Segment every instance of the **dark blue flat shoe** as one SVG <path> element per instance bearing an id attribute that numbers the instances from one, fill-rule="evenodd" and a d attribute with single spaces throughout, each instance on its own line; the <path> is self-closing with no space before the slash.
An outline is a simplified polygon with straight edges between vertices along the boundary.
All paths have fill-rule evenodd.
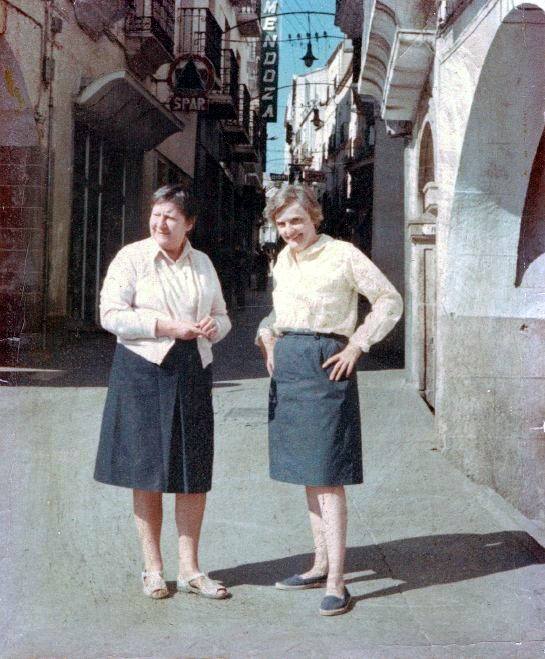
<path id="1" fill-rule="evenodd" d="M 319 588 L 325 586 L 327 575 L 323 575 L 316 577 L 304 578 L 297 574 L 280 581 L 275 584 L 275 588 L 282 590 L 298 590 L 315 588 Z"/>
<path id="2" fill-rule="evenodd" d="M 319 612 L 321 615 L 328 616 L 340 615 L 348 611 L 351 603 L 351 596 L 348 590 L 345 588 L 343 597 L 341 598 L 331 595 L 324 597 L 321 603 Z"/>

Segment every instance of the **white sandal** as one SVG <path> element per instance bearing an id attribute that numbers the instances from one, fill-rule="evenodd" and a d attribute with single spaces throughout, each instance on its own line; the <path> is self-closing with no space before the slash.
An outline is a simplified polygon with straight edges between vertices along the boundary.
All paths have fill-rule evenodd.
<path id="1" fill-rule="evenodd" d="M 187 593 L 191 593 L 208 598 L 215 599 L 223 599 L 228 598 L 229 594 L 225 586 L 219 581 L 213 580 L 209 576 L 202 572 L 199 572 L 186 579 L 180 576 L 178 577 L 177 584 L 178 590 Z M 192 584 L 191 582 L 199 578 L 201 579 L 200 584 L 197 586 Z"/>
<path id="2" fill-rule="evenodd" d="M 157 600 L 168 596 L 168 589 L 163 577 L 162 571 L 149 571 L 143 570 L 142 575 L 143 593 L 147 596 Z"/>

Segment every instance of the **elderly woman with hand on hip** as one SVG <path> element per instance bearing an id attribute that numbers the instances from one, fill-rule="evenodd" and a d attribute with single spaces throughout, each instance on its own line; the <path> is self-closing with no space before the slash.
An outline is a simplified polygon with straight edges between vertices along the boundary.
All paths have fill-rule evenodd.
<path id="1" fill-rule="evenodd" d="M 160 542 L 162 519 L 162 493 L 175 493 L 175 516 L 179 539 L 179 563 L 178 590 L 221 600 L 227 596 L 226 588 L 199 570 L 198 546 L 207 493 L 211 487 L 213 458 L 212 357 L 211 344 L 222 340 L 231 328 L 217 274 L 209 258 L 192 247 L 187 237 L 195 222 L 196 206 L 192 195 L 179 185 L 161 187 L 153 196 L 149 226 L 151 237 L 123 247 L 110 264 L 101 293 L 100 312 L 102 327 L 118 336 L 104 412 L 94 478 L 100 482 L 132 488 L 135 519 L 141 542 L 145 568 L 142 574 L 143 593 L 155 599 L 169 595 L 164 579 Z"/>
<path id="2" fill-rule="evenodd" d="M 271 382 L 269 409 L 269 443 L 270 475 L 274 480 L 304 485 L 315 548 L 314 563 L 308 571 L 277 582 L 276 587 L 283 590 L 296 590 L 326 586 L 326 591 L 319 611 L 323 616 L 345 613 L 350 607 L 350 595 L 344 584 L 344 563 L 346 544 L 347 512 L 344 485 L 363 483 L 359 401 L 355 366 L 360 356 L 389 332 L 401 317 L 403 304 L 400 295 L 373 263 L 353 245 L 316 232 L 323 214 L 311 188 L 289 185 L 280 189 L 267 203 L 265 215 L 275 223 L 286 246 L 280 253 L 274 271 L 273 312 L 260 323 L 257 339 L 264 349 Z M 356 329 L 359 293 L 370 301 L 372 309 L 361 326 Z"/>

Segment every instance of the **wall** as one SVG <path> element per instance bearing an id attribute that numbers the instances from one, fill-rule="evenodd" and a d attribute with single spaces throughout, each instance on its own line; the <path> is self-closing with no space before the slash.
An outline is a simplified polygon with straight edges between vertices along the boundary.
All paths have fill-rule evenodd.
<path id="1" fill-rule="evenodd" d="M 376 133 L 374 164 L 373 217 L 372 260 L 384 273 L 403 296 L 405 287 L 404 262 L 404 150 L 405 146 L 403 138 L 392 138 L 387 136 L 384 121 L 376 119 L 375 127 Z M 404 324 L 402 320 L 381 344 L 381 349 L 402 352 L 404 343 Z"/>
<path id="2" fill-rule="evenodd" d="M 514 287 L 521 220 L 532 165 L 543 127 L 545 100 L 540 92 L 545 85 L 542 55 L 545 38 L 545 16 L 533 5 L 528 12 L 511 11 L 512 3 L 490 2 L 466 15 L 438 43 L 438 75 L 435 95 L 438 100 L 439 177 L 442 193 L 438 225 L 438 273 L 439 277 L 437 430 L 443 452 L 471 478 L 489 485 L 530 516 L 545 519 L 545 491 L 542 477 L 545 466 L 545 443 L 540 428 L 545 417 L 545 400 L 542 395 L 545 373 L 541 358 L 545 333 L 545 288 Z"/>

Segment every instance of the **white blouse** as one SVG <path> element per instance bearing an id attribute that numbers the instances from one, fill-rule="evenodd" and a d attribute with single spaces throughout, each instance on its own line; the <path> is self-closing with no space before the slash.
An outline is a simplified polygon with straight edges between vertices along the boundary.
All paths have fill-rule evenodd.
<path id="1" fill-rule="evenodd" d="M 273 292 L 273 311 L 260 324 L 258 336 L 281 334 L 282 330 L 296 329 L 343 335 L 366 352 L 389 333 L 401 317 L 403 309 L 402 298 L 395 288 L 367 256 L 350 243 L 322 234 L 315 243 L 306 249 L 296 253 L 286 247 L 280 253 L 273 271 L 275 286 Z M 357 302 L 358 294 L 365 296 L 373 306 L 362 325 L 356 329 L 358 307 Z"/>
<path id="2" fill-rule="evenodd" d="M 101 325 L 117 336 L 119 342 L 151 362 L 160 364 L 174 343 L 174 338 L 155 336 L 157 319 L 198 321 L 209 314 L 216 322 L 218 331 L 212 342 L 202 336 L 196 340 L 204 368 L 212 361 L 211 343 L 216 343 L 226 336 L 231 327 L 217 274 L 208 256 L 202 252 L 193 248 L 188 241 L 180 258 L 175 262 L 165 255 L 152 237 L 125 246 L 117 254 L 110 265 L 101 291 L 100 308 Z"/>

